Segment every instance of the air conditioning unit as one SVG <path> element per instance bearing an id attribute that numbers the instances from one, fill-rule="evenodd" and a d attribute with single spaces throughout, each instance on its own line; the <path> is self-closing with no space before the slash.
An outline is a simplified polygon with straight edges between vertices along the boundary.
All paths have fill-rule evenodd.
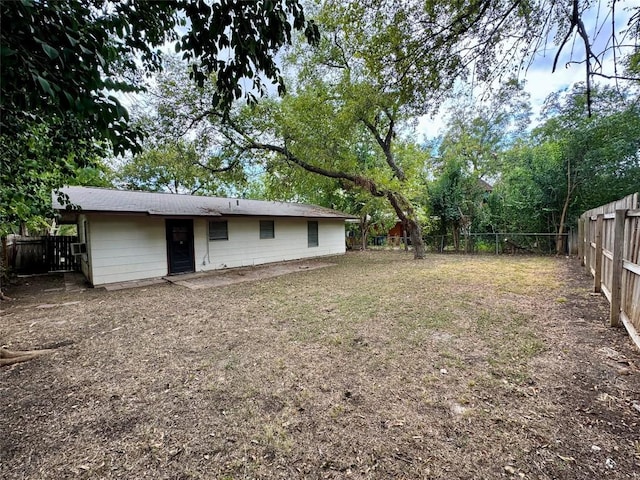
<path id="1" fill-rule="evenodd" d="M 70 243 L 71 250 L 71 254 L 75 256 L 80 255 L 84 253 L 86 253 L 86 243 L 72 243 L 71 245 Z"/>

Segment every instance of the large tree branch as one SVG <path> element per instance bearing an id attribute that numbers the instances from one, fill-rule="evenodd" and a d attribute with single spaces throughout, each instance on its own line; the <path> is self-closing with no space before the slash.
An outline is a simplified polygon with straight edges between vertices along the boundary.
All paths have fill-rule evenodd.
<path id="1" fill-rule="evenodd" d="M 344 49 L 340 43 L 337 36 L 337 33 L 334 33 L 333 38 L 334 43 L 340 52 L 343 63 L 343 66 L 338 68 L 344 68 L 348 70 L 352 70 L 347 59 L 347 56 Z"/>
<path id="2" fill-rule="evenodd" d="M 389 124 L 386 136 L 385 135 L 384 143 L 390 151 L 391 145 L 391 143 L 395 134 L 394 128 L 395 126 L 394 117 L 393 115 L 389 113 L 389 110 L 385 108 L 384 110 L 385 114 L 389 120 Z"/>
<path id="3" fill-rule="evenodd" d="M 401 193 L 391 190 L 381 188 L 370 178 L 337 170 L 332 170 L 311 164 L 292 153 L 286 146 L 286 139 L 284 146 L 260 142 L 251 137 L 246 131 L 231 119 L 227 119 L 227 125 L 243 138 L 245 144 L 242 148 L 246 150 L 259 150 L 276 153 L 282 156 L 288 161 L 300 167 L 309 172 L 331 178 L 348 181 L 363 189 L 375 197 L 386 197 L 403 223 L 409 230 L 414 248 L 414 258 L 424 258 L 424 245 L 421 235 L 421 230 L 416 218 L 413 206 Z M 233 141 L 236 146 L 239 142 Z"/>
<path id="4" fill-rule="evenodd" d="M 177 132 L 176 131 L 177 135 L 181 137 L 185 135 L 198 123 L 208 117 L 218 113 L 213 110 L 209 109 L 210 110 L 203 110 L 201 113 L 190 119 L 190 123 L 182 130 Z"/>
<path id="5" fill-rule="evenodd" d="M 586 83 L 587 109 L 589 118 L 592 114 L 591 106 L 592 102 L 591 94 L 592 90 L 591 81 L 591 77 L 593 73 L 593 69 L 591 63 L 592 59 L 596 64 L 601 67 L 601 63 L 597 56 L 593 51 L 589 40 L 589 36 L 581 16 L 579 9 L 579 0 L 572 0 L 572 9 L 570 25 L 568 30 L 556 53 L 553 64 L 552 72 L 555 72 L 560 54 L 567 43 L 574 29 L 575 29 L 577 34 L 582 40 L 584 45 L 585 55 Z M 615 35 L 614 31 L 611 35 Z"/>
<path id="6" fill-rule="evenodd" d="M 421 230 L 416 218 L 414 210 L 409 201 L 400 193 L 390 190 L 380 189 L 372 179 L 358 175 L 354 175 L 339 171 L 334 171 L 322 168 L 308 163 L 293 154 L 285 147 L 281 147 L 276 145 L 264 144 L 254 141 L 250 146 L 250 148 L 260 149 L 275 152 L 285 156 L 287 160 L 310 172 L 322 175 L 331 178 L 347 180 L 364 189 L 374 196 L 387 198 L 404 226 L 410 232 L 411 240 L 414 246 L 414 254 L 415 258 L 424 258 L 424 246 L 421 234 Z"/>
<path id="7" fill-rule="evenodd" d="M 213 174 L 222 173 L 229 171 L 237 167 L 240 159 L 236 158 L 226 166 L 217 168 L 212 167 L 200 161 L 196 161 L 193 163 Z"/>
<path id="8" fill-rule="evenodd" d="M 581 17 L 578 16 L 577 21 L 577 33 L 582 39 L 584 44 L 586 60 L 585 64 L 586 72 L 586 87 L 587 105 L 588 115 L 590 118 L 592 114 L 591 83 L 591 75 L 592 71 L 590 59 L 594 59 L 596 63 L 600 65 L 600 61 L 592 51 L 587 31 Z M 578 0 L 574 0 L 574 5 L 577 6 Z"/>
<path id="9" fill-rule="evenodd" d="M 293 154 L 284 146 L 275 145 L 267 143 L 259 142 L 250 135 L 239 125 L 229 118 L 227 118 L 227 125 L 231 127 L 235 132 L 243 138 L 245 144 L 242 149 L 269 151 L 281 155 L 291 162 L 297 165 L 307 171 L 321 175 L 330 178 L 346 180 L 364 188 L 374 196 L 381 197 L 385 196 L 385 191 L 379 189 L 376 184 L 372 180 L 360 175 L 356 175 L 345 172 L 326 169 L 309 163 L 305 161 Z M 232 139 L 230 135 L 225 135 L 234 145 L 239 146 L 238 142 Z"/>
<path id="10" fill-rule="evenodd" d="M 34 350 L 26 351 L 13 351 L 2 347 L 0 350 L 0 366 L 7 366 L 27 361 L 52 352 L 55 350 L 51 349 Z"/>
<path id="11" fill-rule="evenodd" d="M 597 76 L 608 79 L 613 80 L 637 81 L 639 81 L 640 77 L 634 77 L 621 75 L 617 74 L 611 75 L 604 74 L 600 72 L 591 72 L 592 77 L 593 76 Z"/>
<path id="12" fill-rule="evenodd" d="M 372 195 L 378 197 L 383 197 L 387 195 L 387 191 L 379 188 L 374 181 L 361 175 L 356 175 L 340 171 L 329 170 L 309 163 L 305 161 L 293 154 L 285 147 L 271 144 L 261 143 L 251 139 L 246 148 L 257 150 L 269 151 L 282 155 L 289 161 L 309 172 L 318 174 L 330 178 L 346 180 L 358 186 L 363 188 Z"/>
<path id="13" fill-rule="evenodd" d="M 397 178 L 402 181 L 406 180 L 406 176 L 403 170 L 396 162 L 391 149 L 391 145 L 394 134 L 394 120 L 392 115 L 390 115 L 385 109 L 385 113 L 389 119 L 388 129 L 384 139 L 382 137 L 376 126 L 364 117 L 360 119 L 366 127 L 371 133 L 383 152 L 387 163 L 394 173 Z"/>

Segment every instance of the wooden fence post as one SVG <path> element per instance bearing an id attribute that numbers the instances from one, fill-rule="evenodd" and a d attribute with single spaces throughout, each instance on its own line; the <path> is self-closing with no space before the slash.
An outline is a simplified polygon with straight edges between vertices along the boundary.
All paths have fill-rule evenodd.
<path id="1" fill-rule="evenodd" d="M 595 261 L 594 284 L 594 293 L 601 293 L 601 282 L 603 257 L 602 246 L 603 229 L 604 219 L 604 214 L 598 214 L 596 222 L 596 236 Z"/>
<path id="2" fill-rule="evenodd" d="M 580 217 L 578 220 L 578 255 L 580 262 L 580 266 L 585 266 L 584 251 L 585 244 L 584 231 L 584 218 Z"/>
<path id="3" fill-rule="evenodd" d="M 610 313 L 610 323 L 612 327 L 616 327 L 620 325 L 621 295 L 621 290 L 623 270 L 624 240 L 625 221 L 627 210 L 616 210 L 614 224 L 613 264 L 611 292 Z"/>
<path id="4" fill-rule="evenodd" d="M 584 225 L 585 233 L 585 261 L 587 273 L 591 277 L 591 258 L 592 254 L 591 239 L 592 219 L 587 215 L 585 218 L 585 227 Z"/>

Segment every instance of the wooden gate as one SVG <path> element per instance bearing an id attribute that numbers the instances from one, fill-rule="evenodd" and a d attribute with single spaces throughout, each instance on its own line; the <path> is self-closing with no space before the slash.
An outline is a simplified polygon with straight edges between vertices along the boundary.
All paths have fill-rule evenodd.
<path id="1" fill-rule="evenodd" d="M 80 271 L 79 256 L 73 255 L 71 245 L 78 242 L 77 236 L 47 236 L 43 237 L 46 247 L 46 256 L 47 268 L 49 272 L 64 271 Z"/>

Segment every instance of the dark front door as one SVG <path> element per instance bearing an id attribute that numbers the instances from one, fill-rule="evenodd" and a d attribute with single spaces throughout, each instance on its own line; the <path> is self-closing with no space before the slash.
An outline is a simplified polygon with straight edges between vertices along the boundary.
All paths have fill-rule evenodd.
<path id="1" fill-rule="evenodd" d="M 169 274 L 185 273 L 194 271 L 194 251 L 193 220 L 166 220 L 166 232 L 169 270 Z"/>

